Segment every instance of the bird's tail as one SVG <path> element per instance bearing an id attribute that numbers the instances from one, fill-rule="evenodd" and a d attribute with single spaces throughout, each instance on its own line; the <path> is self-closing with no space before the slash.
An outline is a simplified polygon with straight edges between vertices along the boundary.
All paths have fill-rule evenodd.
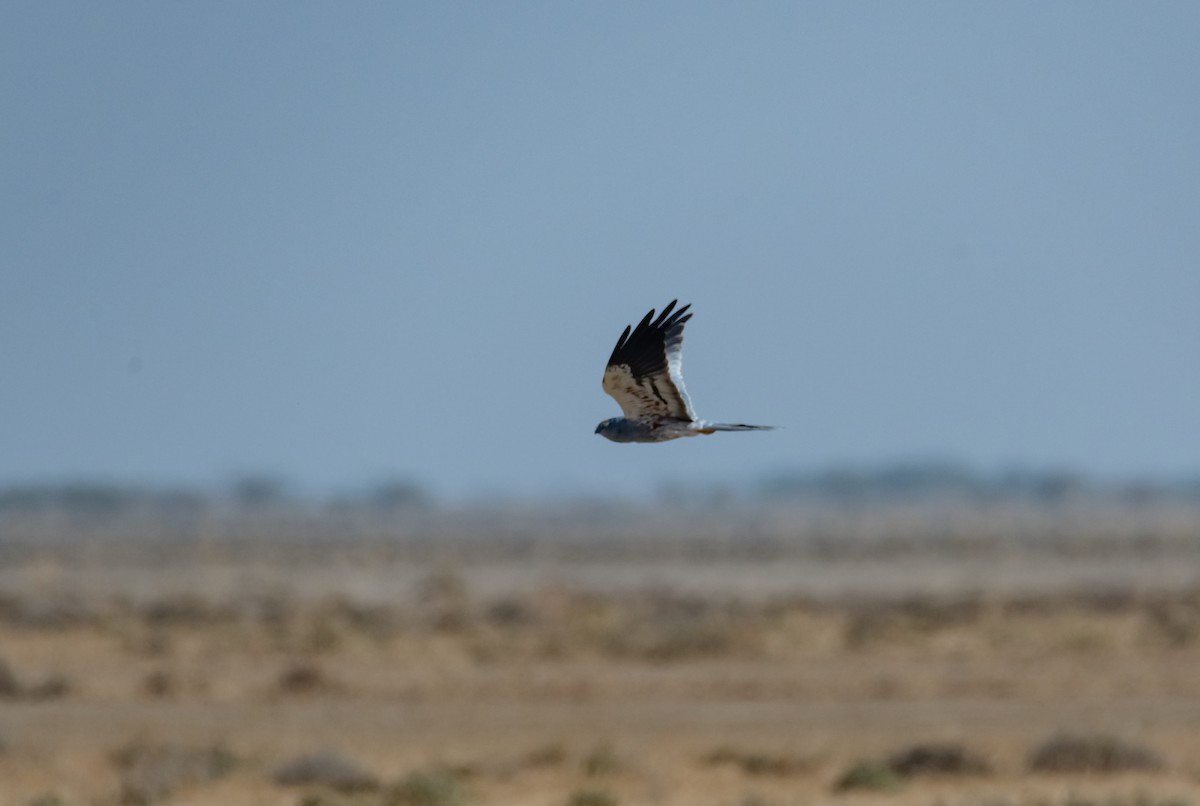
<path id="1" fill-rule="evenodd" d="M 712 433 L 718 431 L 744 431 L 767 430 L 775 430 L 775 426 L 742 424 L 705 422 L 699 430 L 703 433 Z"/>

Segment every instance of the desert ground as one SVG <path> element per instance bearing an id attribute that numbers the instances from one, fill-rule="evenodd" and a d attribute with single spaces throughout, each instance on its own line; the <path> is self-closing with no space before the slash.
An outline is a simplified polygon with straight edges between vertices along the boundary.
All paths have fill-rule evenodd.
<path id="1" fill-rule="evenodd" d="M 0 804 L 253 804 L 270 805 L 775 806 L 798 804 L 1111 805 L 1200 804 L 1200 520 L 1191 511 L 1159 517 L 1027 520 L 1016 538 L 1012 520 L 879 519 L 847 536 L 826 518 L 819 539 L 780 516 L 767 528 L 709 521 L 702 540 L 641 538 L 633 521 L 557 541 L 538 533 L 480 519 L 469 538 L 413 539 L 421 529 L 347 529 L 280 519 L 193 529 L 186 536 L 159 540 L 152 525 L 67 528 L 60 523 L 16 524 L 0 535 Z"/>

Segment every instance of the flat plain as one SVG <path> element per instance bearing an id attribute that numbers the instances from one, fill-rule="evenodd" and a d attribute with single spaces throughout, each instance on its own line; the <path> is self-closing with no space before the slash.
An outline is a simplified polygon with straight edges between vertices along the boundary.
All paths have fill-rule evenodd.
<path id="1" fill-rule="evenodd" d="M 1029 520 L 1016 530 L 1011 519 L 883 518 L 839 534 L 836 519 L 792 529 L 787 519 L 711 522 L 702 534 L 640 535 L 636 522 L 563 538 L 483 523 L 468 536 L 413 539 L 420 529 L 354 528 L 278 518 L 200 528 L 165 540 L 150 525 L 10 528 L 0 542 L 0 804 L 279 804 L 283 806 L 488 804 L 534 806 L 780 806 L 796 804 L 1048 804 L 1200 804 L 1200 520 L 1192 510 Z"/>

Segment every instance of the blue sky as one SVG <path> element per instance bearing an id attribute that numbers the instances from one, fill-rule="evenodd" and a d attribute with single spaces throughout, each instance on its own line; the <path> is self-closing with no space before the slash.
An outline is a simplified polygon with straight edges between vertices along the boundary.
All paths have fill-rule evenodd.
<path id="1" fill-rule="evenodd" d="M 97 476 L 160 484 L 213 482 L 241 472 L 271 472 L 313 489 L 348 487 L 387 477 L 414 477 L 442 494 L 628 491 L 667 480 L 735 482 L 780 469 L 944 456 L 985 468 L 1056 465 L 1104 475 L 1200 473 L 1200 7 L 1194 3 L 37 3 L 5 3 L 0 19 L 0 482 Z M 770 434 L 727 434 L 655 446 L 612 445 L 592 433 L 596 422 L 618 412 L 598 382 L 620 329 L 675 297 L 693 304 L 683 367 L 701 417 L 785 426 Z"/>

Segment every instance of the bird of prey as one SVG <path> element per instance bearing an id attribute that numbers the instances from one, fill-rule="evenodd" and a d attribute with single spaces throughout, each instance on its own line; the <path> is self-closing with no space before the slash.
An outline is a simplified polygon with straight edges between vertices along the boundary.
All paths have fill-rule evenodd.
<path id="1" fill-rule="evenodd" d="M 655 320 L 652 308 L 634 329 L 627 325 L 618 341 L 607 364 L 602 381 L 603 390 L 615 399 L 622 409 L 624 417 L 606 419 L 596 427 L 595 432 L 614 442 L 657 442 L 719 431 L 771 430 L 769 426 L 709 422 L 696 417 L 685 389 L 681 373 L 681 354 L 684 324 L 693 316 L 688 311 L 690 304 L 674 310 L 678 300 L 672 300 Z"/>

